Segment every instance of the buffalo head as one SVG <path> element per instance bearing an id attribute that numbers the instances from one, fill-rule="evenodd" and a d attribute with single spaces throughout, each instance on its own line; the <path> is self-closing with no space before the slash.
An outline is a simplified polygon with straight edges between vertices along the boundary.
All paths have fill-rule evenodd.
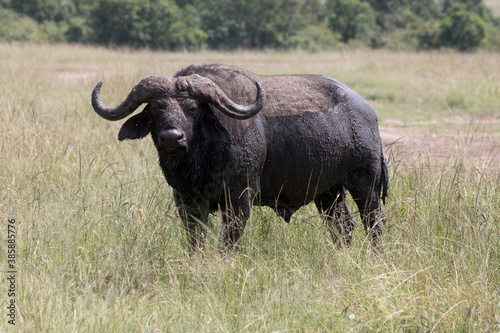
<path id="1" fill-rule="evenodd" d="M 92 105 L 96 113 L 105 119 L 114 121 L 122 119 L 130 115 L 142 104 L 147 103 L 143 111 L 127 120 L 123 125 L 119 133 L 119 140 L 134 139 L 142 138 L 150 133 L 159 152 L 163 152 L 172 155 L 188 150 L 193 139 L 194 128 L 199 125 L 200 133 L 208 139 L 225 142 L 229 141 L 229 135 L 220 121 L 213 113 L 210 104 L 231 118 L 240 119 L 247 119 L 256 115 L 264 106 L 266 95 L 260 83 L 256 82 L 257 96 L 253 104 L 246 106 L 240 105 L 231 100 L 216 83 L 205 77 L 194 74 L 189 76 L 179 77 L 151 76 L 144 79 L 135 86 L 124 101 L 116 107 L 108 107 L 103 104 L 100 98 L 101 82 L 97 84 L 92 93 Z"/>

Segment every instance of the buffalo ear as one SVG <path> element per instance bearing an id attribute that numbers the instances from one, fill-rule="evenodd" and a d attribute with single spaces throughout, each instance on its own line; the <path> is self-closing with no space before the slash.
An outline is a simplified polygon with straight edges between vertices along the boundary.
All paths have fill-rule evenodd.
<path id="1" fill-rule="evenodd" d="M 149 115 L 144 111 L 128 119 L 122 126 L 120 130 L 117 138 L 121 141 L 128 139 L 139 139 L 144 137 L 150 132 L 151 126 L 151 121 Z"/>
<path id="2" fill-rule="evenodd" d="M 199 108 L 200 115 L 199 120 L 201 129 L 201 133 L 204 138 L 211 141 L 226 143 L 230 143 L 230 137 L 228 132 L 224 125 L 220 121 L 215 115 L 209 105 L 205 105 Z"/>

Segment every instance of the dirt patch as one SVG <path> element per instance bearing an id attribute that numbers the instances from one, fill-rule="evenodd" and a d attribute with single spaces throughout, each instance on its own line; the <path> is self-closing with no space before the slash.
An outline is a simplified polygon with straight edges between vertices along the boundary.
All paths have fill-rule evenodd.
<path id="1" fill-rule="evenodd" d="M 492 131 L 479 130 L 473 126 L 458 126 L 458 129 L 443 129 L 433 126 L 421 126 L 427 124 L 411 124 L 415 126 L 404 125 L 403 120 L 393 119 L 384 121 L 385 126 L 380 126 L 381 135 L 387 150 L 389 161 L 408 164 L 419 164 L 426 163 L 432 165 L 459 161 L 470 162 L 474 168 L 479 170 L 492 169 L 500 170 L 500 134 Z M 488 124 L 499 121 L 497 117 L 487 120 Z"/>

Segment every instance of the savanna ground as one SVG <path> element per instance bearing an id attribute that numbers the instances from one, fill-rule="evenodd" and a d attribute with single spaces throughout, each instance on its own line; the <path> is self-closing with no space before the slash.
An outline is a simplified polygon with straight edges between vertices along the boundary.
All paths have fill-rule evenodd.
<path id="1" fill-rule="evenodd" d="M 199 332 L 294 331 L 498 332 L 500 328 L 500 65 L 498 53 L 405 53 L 373 51 L 308 53 L 298 52 L 172 53 L 120 50 L 75 46 L 0 45 L 0 201 L 2 270 L 0 331 L 15 330 L 22 332 Z M 238 252 L 221 256 L 216 249 L 218 216 L 214 216 L 212 230 L 205 252 L 189 255 L 170 191 L 161 174 L 151 139 L 119 143 L 116 136 L 121 124 L 102 120 L 90 108 L 90 94 L 97 81 L 104 80 L 103 99 L 108 105 L 120 102 L 138 80 L 153 73 L 171 75 L 184 66 L 212 62 L 234 64 L 262 74 L 305 73 L 327 74 L 343 81 L 372 103 L 379 115 L 382 136 L 387 146 L 390 174 L 390 197 L 385 207 L 388 218 L 381 253 L 373 252 L 362 228 L 358 225 L 351 248 L 336 248 L 312 205 L 302 208 L 288 225 L 267 208 L 255 208 Z M 7 219 L 15 219 L 17 227 L 15 301 L 17 306 L 15 328 L 8 324 L 7 241 Z"/>

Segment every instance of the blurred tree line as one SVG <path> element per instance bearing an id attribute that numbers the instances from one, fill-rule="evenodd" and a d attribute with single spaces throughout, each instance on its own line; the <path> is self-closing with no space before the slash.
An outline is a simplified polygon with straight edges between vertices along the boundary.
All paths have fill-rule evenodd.
<path id="1" fill-rule="evenodd" d="M 299 48 L 312 50 L 348 47 L 364 47 L 420 50 L 447 47 L 468 51 L 481 47 L 500 50 L 500 19 L 494 17 L 491 10 L 480 0 L 257 0 L 250 1 L 246 0 L 0 0 L 0 41 L 63 42 L 171 50 L 230 49 Z"/>

